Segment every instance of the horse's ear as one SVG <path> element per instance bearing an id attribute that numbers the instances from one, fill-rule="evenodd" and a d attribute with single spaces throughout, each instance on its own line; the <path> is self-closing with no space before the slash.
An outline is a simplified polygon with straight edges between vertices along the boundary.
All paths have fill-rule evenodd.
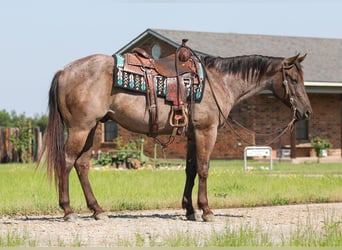
<path id="1" fill-rule="evenodd" d="M 284 64 L 289 65 L 293 65 L 299 56 L 300 54 L 299 52 L 297 55 L 289 58 L 287 58 L 284 60 Z"/>
<path id="2" fill-rule="evenodd" d="M 307 53 L 305 53 L 302 57 L 298 57 L 298 59 L 297 59 L 300 64 L 303 60 L 304 60 L 307 55 Z"/>

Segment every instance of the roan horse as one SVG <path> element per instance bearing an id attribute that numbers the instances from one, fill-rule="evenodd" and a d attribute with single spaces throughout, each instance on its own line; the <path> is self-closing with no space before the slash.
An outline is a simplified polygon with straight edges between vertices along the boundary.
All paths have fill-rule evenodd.
<path id="1" fill-rule="evenodd" d="M 74 166 L 83 190 L 88 208 L 93 211 L 94 219 L 103 219 L 107 217 L 95 198 L 88 178 L 89 164 L 95 130 L 99 123 L 111 119 L 130 131 L 147 134 L 149 130 L 149 116 L 146 106 L 146 96 L 118 88 L 112 89 L 114 61 L 112 56 L 96 54 L 75 61 L 58 71 L 53 78 L 49 94 L 49 117 L 43 150 L 49 177 L 54 176 L 58 190 L 60 207 L 64 210 L 64 220 L 72 220 L 77 218 L 70 205 L 69 194 L 69 173 Z M 225 122 L 233 106 L 237 103 L 263 90 L 271 90 L 275 96 L 292 109 L 294 120 L 308 119 L 312 111 L 310 103 L 304 87 L 303 71 L 301 64 L 305 57 L 298 54 L 293 57 L 285 58 L 254 55 L 226 58 L 207 56 L 201 58 L 206 74 L 206 84 L 201 102 L 194 104 L 193 113 L 189 120 L 187 135 L 186 181 L 182 201 L 182 206 L 186 211 L 186 217 L 190 220 L 196 220 L 195 212 L 192 202 L 192 192 L 196 175 L 199 180 L 197 205 L 203 212 L 202 217 L 204 221 L 210 221 L 214 219 L 213 213 L 209 207 L 207 196 L 207 184 L 210 156 L 216 140 L 218 128 Z M 169 123 L 170 108 L 162 98 L 158 98 L 158 134 L 170 134 L 172 129 Z M 67 139 L 64 138 L 65 127 L 68 133 Z"/>

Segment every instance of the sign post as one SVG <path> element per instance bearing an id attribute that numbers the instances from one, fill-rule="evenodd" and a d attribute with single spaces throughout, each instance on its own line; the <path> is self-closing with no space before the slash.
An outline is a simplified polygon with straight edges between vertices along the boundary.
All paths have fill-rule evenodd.
<path id="1" fill-rule="evenodd" d="M 260 156 L 265 157 L 269 157 L 270 162 L 269 169 L 272 170 L 273 168 L 272 152 L 272 148 L 267 146 L 249 146 L 244 148 L 244 169 L 246 170 L 248 169 L 247 164 L 247 157 L 256 157 Z"/>

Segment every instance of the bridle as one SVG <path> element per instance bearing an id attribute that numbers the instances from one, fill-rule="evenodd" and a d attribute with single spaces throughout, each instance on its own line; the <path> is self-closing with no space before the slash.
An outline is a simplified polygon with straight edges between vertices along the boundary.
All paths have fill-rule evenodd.
<path id="1" fill-rule="evenodd" d="M 293 64 L 289 66 L 285 66 L 283 63 L 282 65 L 282 70 L 283 82 L 283 86 L 285 90 L 285 99 L 288 98 L 291 105 L 291 109 L 293 113 L 293 115 L 292 120 L 296 121 L 296 114 L 297 108 L 294 99 L 290 93 L 290 90 L 288 85 L 288 81 L 286 75 L 286 70 L 292 69 L 291 68 L 295 65 Z"/>
<path id="2" fill-rule="evenodd" d="M 286 66 L 282 63 L 282 72 L 283 80 L 282 84 L 285 90 L 285 95 L 284 99 L 289 97 L 289 100 L 293 114 L 291 121 L 284 127 L 281 130 L 277 129 L 276 132 L 271 133 L 267 134 L 256 133 L 256 132 L 251 130 L 240 124 L 240 123 L 228 116 L 228 117 L 225 116 L 219 104 L 216 96 L 212 86 L 208 78 L 207 77 L 208 84 L 210 88 L 213 95 L 213 97 L 218 108 L 220 115 L 224 118 L 224 122 L 228 125 L 237 137 L 247 144 L 255 146 L 257 144 L 249 142 L 245 139 L 234 129 L 233 124 L 233 123 L 247 131 L 252 134 L 255 134 L 255 136 L 273 136 L 277 133 L 277 136 L 268 141 L 265 145 L 269 145 L 273 143 L 277 140 L 284 134 L 288 131 L 292 131 L 294 127 L 295 122 L 297 121 L 296 116 L 296 110 L 297 110 L 294 99 L 290 94 L 290 89 L 288 85 L 288 81 L 286 75 L 286 70 L 290 69 L 295 65 Z"/>

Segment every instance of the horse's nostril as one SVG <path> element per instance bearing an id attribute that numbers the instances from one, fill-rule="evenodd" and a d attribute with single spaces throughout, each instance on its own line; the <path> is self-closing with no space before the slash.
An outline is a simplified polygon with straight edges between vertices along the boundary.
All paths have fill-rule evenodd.
<path id="1" fill-rule="evenodd" d="M 309 118 L 311 116 L 312 112 L 309 110 L 305 112 L 305 118 Z"/>

